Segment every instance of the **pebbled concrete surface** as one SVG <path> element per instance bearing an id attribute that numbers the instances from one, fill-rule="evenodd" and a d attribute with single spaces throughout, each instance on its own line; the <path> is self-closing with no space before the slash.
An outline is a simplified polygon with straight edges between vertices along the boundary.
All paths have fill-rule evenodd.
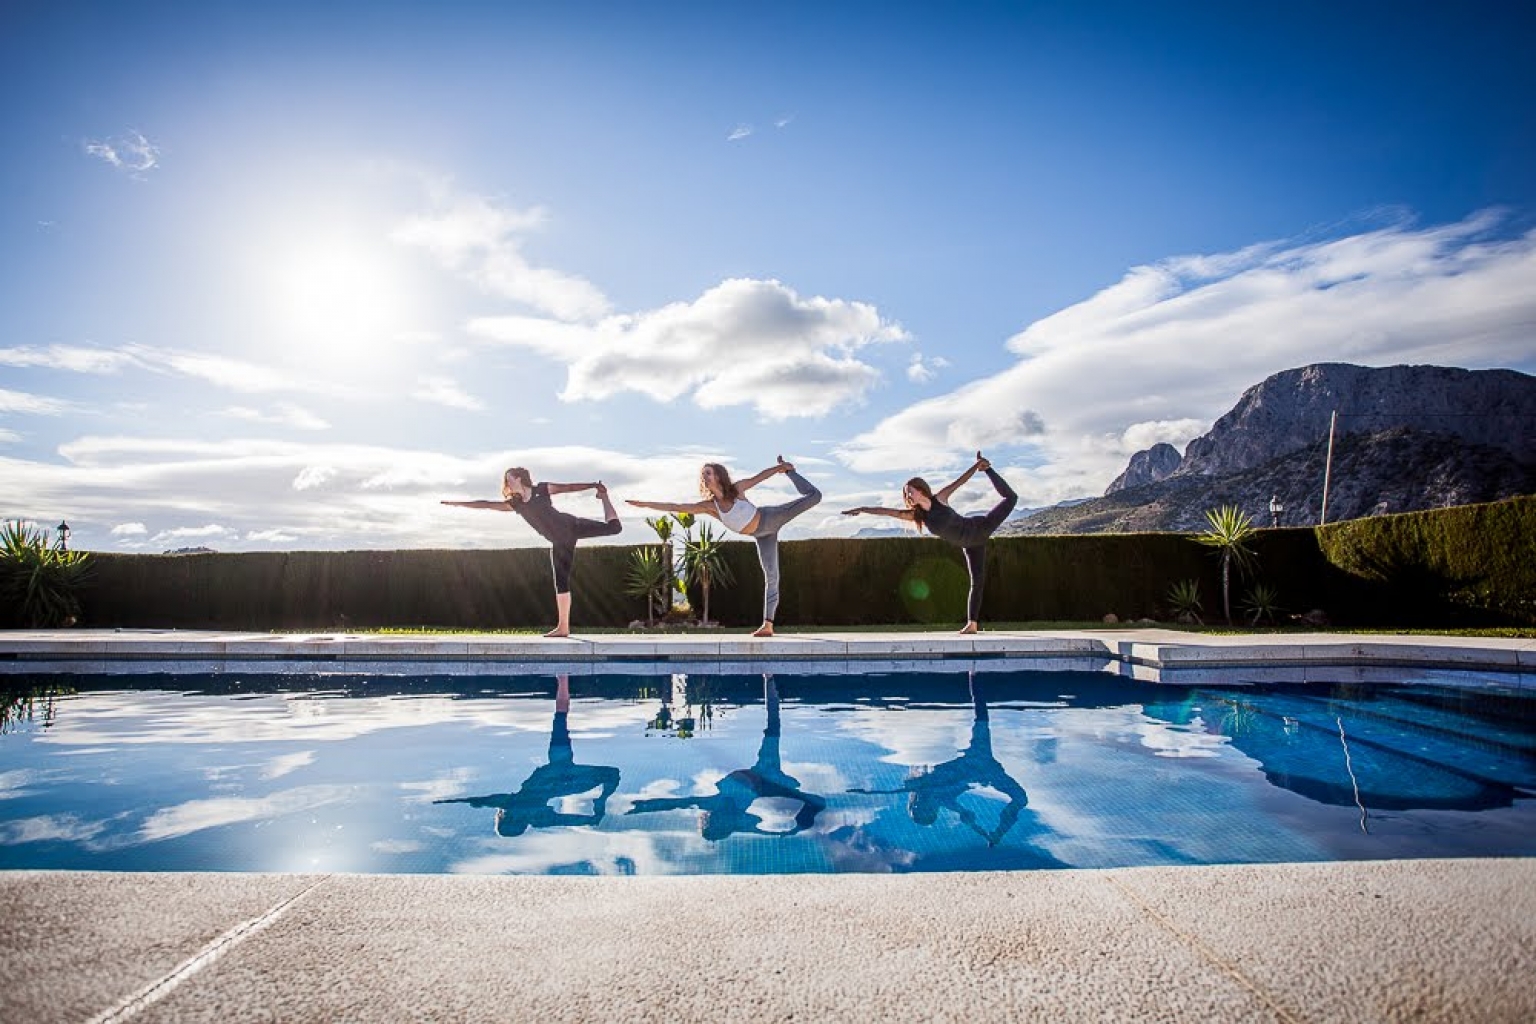
<path id="1" fill-rule="evenodd" d="M 100 1013 L 195 954 L 201 944 L 303 892 L 264 927 L 225 943 L 221 956 L 114 1020 L 155 1021 L 735 1021 L 740 1020 L 1531 1021 L 1536 1009 L 1536 859 L 1227 866 L 972 874 L 626 878 L 170 875 L 23 872 L 2 874 L 0 1020 L 76 1022 Z"/>

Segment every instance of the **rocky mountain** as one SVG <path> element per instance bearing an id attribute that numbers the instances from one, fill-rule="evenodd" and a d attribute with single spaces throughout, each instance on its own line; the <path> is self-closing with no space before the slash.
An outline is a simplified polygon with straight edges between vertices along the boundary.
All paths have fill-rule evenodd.
<path id="1" fill-rule="evenodd" d="M 1177 470 L 1182 461 L 1182 456 L 1171 444 L 1159 443 L 1152 448 L 1136 453 L 1125 470 L 1106 488 L 1105 495 L 1113 494 L 1119 491 L 1140 487 L 1163 480 Z"/>
<path id="2" fill-rule="evenodd" d="M 1190 442 L 1181 461 L 1161 479 L 1111 488 L 1102 498 L 1048 510 L 1002 527 L 1000 534 L 1202 530 L 1206 508 L 1235 503 L 1260 525 L 1271 525 L 1270 498 L 1283 504 L 1279 525 L 1314 525 L 1320 517 L 1330 415 L 1338 410 L 1327 510 L 1328 521 L 1486 501 L 1536 492 L 1536 378 L 1510 370 L 1470 370 L 1428 366 L 1399 366 L 1376 369 L 1343 364 L 1319 364 L 1282 372 L 1249 389 L 1208 433 Z M 1117 483 L 1147 476 L 1154 461 L 1150 451 L 1135 455 Z"/>

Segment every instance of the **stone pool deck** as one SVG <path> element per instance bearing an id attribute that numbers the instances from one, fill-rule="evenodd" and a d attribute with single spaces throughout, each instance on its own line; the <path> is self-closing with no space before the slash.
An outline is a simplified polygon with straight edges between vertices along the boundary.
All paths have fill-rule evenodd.
<path id="1" fill-rule="evenodd" d="M 1536 859 L 1372 862 L 964 874 L 628 878 L 151 874 L 0 872 L 1 1020 L 21 1022 L 304 1021 L 1221 1021 L 1225 1022 L 1536 1021 Z"/>
<path id="2" fill-rule="evenodd" d="M 35 672 L 85 673 L 342 671 L 394 673 L 568 672 L 578 674 L 645 669 L 664 662 L 678 671 L 806 671 L 809 662 L 819 671 L 933 671 L 940 660 L 947 670 L 1031 668 L 1108 671 L 1150 681 L 1198 682 L 1208 672 L 1229 676 L 1236 667 L 1248 681 L 1385 681 L 1416 672 L 1493 673 L 1536 684 L 1536 639 L 1339 634 L 1209 635 L 1151 628 L 1041 632 L 997 630 L 971 636 L 929 632 L 793 633 L 759 641 L 745 635 L 595 634 L 564 639 L 488 634 L 417 636 L 326 632 L 305 634 L 167 630 L 0 631 L 0 673 Z"/>

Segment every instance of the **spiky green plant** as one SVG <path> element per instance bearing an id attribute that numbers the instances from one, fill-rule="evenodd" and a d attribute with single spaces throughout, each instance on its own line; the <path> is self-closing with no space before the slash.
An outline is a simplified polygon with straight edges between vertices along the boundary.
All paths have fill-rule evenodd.
<path id="1" fill-rule="evenodd" d="M 1234 506 L 1223 506 L 1205 512 L 1209 526 L 1207 530 L 1193 538 L 1197 542 L 1213 548 L 1221 561 L 1223 609 L 1227 624 L 1232 625 L 1230 595 L 1230 578 L 1233 567 L 1245 576 L 1256 566 L 1256 555 L 1248 545 L 1256 532 L 1250 517 Z"/>
<path id="2" fill-rule="evenodd" d="M 1171 585 L 1167 594 L 1167 600 L 1176 620 L 1202 623 L 1200 613 L 1203 609 L 1198 579 L 1184 579 Z"/>
<path id="3" fill-rule="evenodd" d="M 1279 604 L 1278 590 L 1266 583 L 1255 583 L 1245 596 L 1242 605 L 1243 610 L 1250 618 L 1251 624 L 1257 625 L 1262 619 L 1274 623 L 1282 610 Z"/>
<path id="4" fill-rule="evenodd" d="M 734 575 L 726 558 L 722 538 L 716 537 L 707 523 L 699 523 L 699 535 L 684 542 L 683 559 L 686 576 L 689 581 L 697 583 L 702 591 L 703 603 L 701 622 L 709 623 L 709 605 L 711 589 L 716 583 L 727 586 L 734 582 Z"/>
<path id="5" fill-rule="evenodd" d="M 48 531 L 19 521 L 9 521 L 0 528 L 0 610 L 0 616 L 28 628 L 72 625 L 80 615 L 79 592 L 91 579 L 95 571 L 86 553 L 69 551 L 49 542 Z"/>
<path id="6" fill-rule="evenodd" d="M 636 548 L 631 552 L 625 578 L 625 593 L 631 596 L 643 597 L 646 602 L 646 618 L 648 626 L 654 624 L 657 608 L 664 610 L 671 591 L 669 567 L 659 548 L 645 546 Z"/>

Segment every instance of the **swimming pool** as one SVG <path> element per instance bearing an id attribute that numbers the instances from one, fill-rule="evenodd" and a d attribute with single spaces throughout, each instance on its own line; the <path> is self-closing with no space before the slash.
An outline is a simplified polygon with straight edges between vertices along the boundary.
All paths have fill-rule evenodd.
<path id="1" fill-rule="evenodd" d="M 0 868 L 190 871 L 677 874 L 1032 869 L 1457 856 L 1536 856 L 1536 703 L 1529 690 L 1408 685 L 1154 685 L 1089 671 L 948 671 L 941 663 L 921 672 L 818 675 L 813 664 L 773 675 L 700 673 L 382 677 L 350 675 L 13 676 L 5 679 L 0 759 Z"/>

